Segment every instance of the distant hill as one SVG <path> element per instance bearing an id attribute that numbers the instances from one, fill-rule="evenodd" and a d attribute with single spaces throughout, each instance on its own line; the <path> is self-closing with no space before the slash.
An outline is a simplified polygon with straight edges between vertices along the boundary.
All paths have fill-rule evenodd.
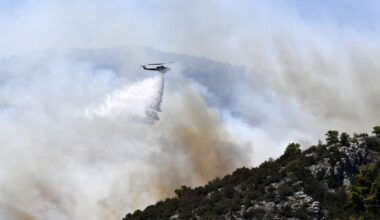
<path id="1" fill-rule="evenodd" d="M 336 131 L 327 131 L 326 136 L 326 143 L 321 142 L 302 151 L 299 144 L 293 143 L 288 145 L 284 154 L 275 160 L 269 160 L 254 168 L 239 168 L 231 174 L 221 178 L 217 178 L 211 181 L 205 186 L 193 188 L 183 186 L 175 191 L 176 197 L 166 199 L 148 207 L 142 211 L 138 210 L 125 216 L 124 220 L 141 219 L 380 219 L 380 127 L 374 127 L 374 135 L 362 134 L 355 134 L 351 137 L 345 133 L 340 134 Z"/>

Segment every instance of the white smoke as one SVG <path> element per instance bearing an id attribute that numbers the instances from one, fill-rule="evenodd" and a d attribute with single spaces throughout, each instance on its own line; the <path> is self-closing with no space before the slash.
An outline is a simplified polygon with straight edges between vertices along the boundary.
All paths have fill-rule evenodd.
<path id="1" fill-rule="evenodd" d="M 3 62 L 2 83 L 0 90 L 0 99 L 3 104 L 0 109 L 0 219 L 115 219 L 122 218 L 126 211 L 146 205 L 148 201 L 153 202 L 157 198 L 153 191 L 146 191 L 146 185 L 149 181 L 139 174 L 140 172 L 151 175 L 156 173 L 155 169 L 146 163 L 157 145 L 155 138 L 154 126 L 146 123 L 157 122 L 164 89 L 164 75 L 159 74 L 137 80 L 129 80 L 122 77 L 123 72 L 117 72 L 109 68 L 99 68 L 97 62 L 78 62 L 61 57 L 53 58 L 43 55 L 40 61 L 38 56 L 18 58 L 14 61 Z"/>
<path id="2" fill-rule="evenodd" d="M 121 64 L 108 63 L 96 57 L 105 52 L 100 50 L 83 56 L 79 51 L 72 52 L 77 56 L 73 58 L 66 54 L 43 52 L 27 56 L 9 58 L 2 61 L 0 96 L 0 143 L 0 219 L 121 219 L 126 213 L 172 195 L 174 189 L 184 184 L 195 186 L 203 183 L 216 176 L 221 176 L 243 165 L 249 164 L 249 143 L 241 144 L 237 134 L 233 134 L 233 119 L 229 119 L 229 126 L 220 120 L 222 114 L 216 109 L 209 109 L 197 84 L 192 82 L 184 83 L 183 75 L 174 68 L 165 75 L 160 73 L 143 71 L 128 59 L 123 60 L 122 64 L 129 63 L 130 70 L 123 69 Z M 165 78 L 172 79 L 165 90 L 166 101 L 163 101 Z"/>

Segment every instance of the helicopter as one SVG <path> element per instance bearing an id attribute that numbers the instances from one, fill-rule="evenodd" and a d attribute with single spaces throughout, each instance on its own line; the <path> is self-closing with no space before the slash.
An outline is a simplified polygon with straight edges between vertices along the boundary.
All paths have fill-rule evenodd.
<path id="1" fill-rule="evenodd" d="M 163 64 L 168 64 L 173 63 L 175 62 L 168 62 L 166 63 L 154 63 L 142 65 L 140 66 L 145 70 L 154 71 L 158 71 L 164 73 L 170 69 L 166 66 Z"/>

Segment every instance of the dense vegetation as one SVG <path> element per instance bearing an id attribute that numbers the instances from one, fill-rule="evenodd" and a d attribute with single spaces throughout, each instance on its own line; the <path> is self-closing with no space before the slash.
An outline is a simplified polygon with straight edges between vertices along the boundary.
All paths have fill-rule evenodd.
<path id="1" fill-rule="evenodd" d="M 177 197 L 166 199 L 148 207 L 143 211 L 138 210 L 125 216 L 124 220 L 135 219 L 269 219 L 282 218 L 311 219 L 380 219 L 380 127 L 376 126 L 373 131 L 374 135 L 360 134 L 355 134 L 351 137 L 345 133 L 340 134 L 336 131 L 327 131 L 326 136 L 326 143 L 321 142 L 302 151 L 299 144 L 293 143 L 288 145 L 283 155 L 275 160 L 269 160 L 254 168 L 239 168 L 231 174 L 221 178 L 216 178 L 203 187 L 192 188 L 183 186 L 175 191 Z"/>

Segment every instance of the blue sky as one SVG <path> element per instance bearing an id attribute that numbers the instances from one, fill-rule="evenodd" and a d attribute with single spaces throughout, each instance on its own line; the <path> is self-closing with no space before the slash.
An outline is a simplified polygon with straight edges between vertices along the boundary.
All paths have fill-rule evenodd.
<path id="1" fill-rule="evenodd" d="M 375 0 L 366 0 L 362 1 L 356 0 L 317 0 L 319 1 L 311 0 L 285 0 L 283 1 L 273 1 L 270 3 L 274 5 L 279 3 L 293 7 L 306 19 L 316 20 L 323 19 L 323 17 L 334 20 L 340 23 L 347 25 L 352 24 L 356 26 L 372 26 L 379 22 L 380 2 Z M 13 10 L 25 6 L 26 3 L 35 4 L 40 4 L 56 2 L 63 2 L 61 1 L 29 0 L 0 0 L 0 7 L 2 11 Z M 159 6 L 161 2 L 143 0 L 141 1 L 129 0 L 134 4 L 142 9 L 154 9 L 149 6 Z M 125 1 L 113 0 L 115 1 L 108 1 L 109 4 L 127 2 Z M 238 4 L 244 5 L 248 2 L 240 2 Z M 97 1 L 88 1 L 89 5 Z M 252 2 L 247 3 L 251 4 Z"/>
<path id="2" fill-rule="evenodd" d="M 0 8 L 3 10 L 10 10 L 14 9 L 23 5 L 28 0 L 0 0 Z"/>
<path id="3" fill-rule="evenodd" d="M 319 32 L 328 30 L 329 32 L 320 36 L 322 38 L 351 38 L 344 35 L 361 35 L 376 36 L 380 29 L 380 2 L 373 0 L 358 1 L 350 0 L 325 0 L 315 1 L 311 0 L 255 1 L 224 1 L 174 1 L 132 0 L 128 1 L 84 0 L 71 1 L 57 0 L 53 1 L 43 0 L 0 0 L 0 30 L 4 33 L 0 38 L 0 54 L 13 54 L 19 51 L 26 51 L 60 47 L 76 48 L 81 47 L 104 47 L 122 45 L 152 46 L 165 50 L 176 52 L 208 56 L 207 51 L 199 51 L 212 43 L 211 48 L 217 48 L 224 44 L 237 43 L 230 39 L 235 33 L 244 30 L 263 33 L 282 28 L 286 32 L 304 37 L 312 32 Z M 193 46 L 194 41 L 203 44 L 198 48 Z M 188 45 L 191 50 L 182 49 Z M 28 35 L 28 42 L 23 38 Z"/>
<path id="4" fill-rule="evenodd" d="M 369 30 L 378 29 L 379 25 L 380 17 L 380 2 L 375 0 L 367 0 L 363 1 L 355 0 L 321 0 L 317 1 L 309 0 L 303 1 L 289 1 L 295 6 L 302 17 L 316 22 L 327 19 L 335 22 L 341 25 L 346 26 L 352 26 L 359 29 L 363 28 Z"/>

